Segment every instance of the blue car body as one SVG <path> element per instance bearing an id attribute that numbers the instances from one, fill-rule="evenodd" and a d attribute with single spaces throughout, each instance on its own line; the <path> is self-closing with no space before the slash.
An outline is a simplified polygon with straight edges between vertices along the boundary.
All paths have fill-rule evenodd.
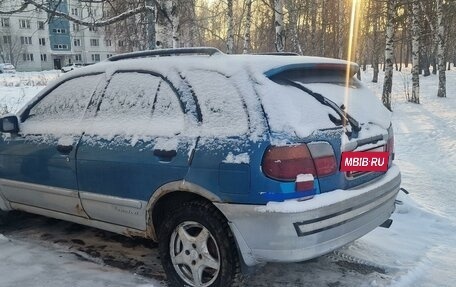
<path id="1" fill-rule="evenodd" d="M 0 188 L 3 210 L 17 209 L 86 224 L 128 235 L 157 239 L 156 225 L 161 215 L 154 212 L 161 199 L 177 192 L 204 198 L 214 203 L 228 220 L 245 263 L 251 265 L 266 261 L 298 261 L 314 257 L 334 249 L 361 236 L 385 221 L 394 209 L 394 200 L 400 184 L 400 173 L 392 163 L 388 172 L 368 173 L 352 178 L 339 171 L 341 154 L 346 140 L 352 143 L 367 139 L 354 130 L 347 134 L 348 125 L 333 124 L 323 129 L 316 129 L 304 137 L 272 128 L 268 112 L 264 108 L 257 86 L 266 81 L 276 85 L 271 79 L 289 70 L 319 70 L 322 64 L 345 71 L 347 63 L 339 60 L 287 56 L 268 61 L 272 56 L 237 56 L 215 55 L 164 59 L 146 58 L 102 63 L 70 72 L 46 88 L 17 114 L 20 132 L 16 133 L 3 133 L 0 138 Z M 176 96 L 183 119 L 183 129 L 169 132 L 165 131 L 158 134 L 129 135 L 129 128 L 135 129 L 136 118 L 132 117 L 133 125 L 127 125 L 121 115 L 129 109 L 119 112 L 120 116 L 104 126 L 96 121 L 113 80 L 128 86 L 128 80 L 134 76 L 154 79 L 158 84 L 155 95 L 156 101 L 147 103 L 156 108 L 158 95 L 166 88 Z M 283 146 L 324 141 L 332 147 L 337 163 L 337 171 L 330 175 L 315 178 L 313 188 L 305 191 L 296 191 L 295 181 L 278 180 L 266 175 L 262 168 L 265 153 L 278 142 Z M 220 94 L 233 90 L 239 94 L 247 126 L 234 134 L 225 133 L 221 125 L 203 132 L 210 109 L 203 107 L 210 97 L 201 98 L 189 77 L 197 69 L 207 69 L 225 80 L 229 83 L 220 86 Z M 76 91 L 89 86 L 93 87 L 84 104 L 72 102 L 70 95 L 64 100 L 75 107 L 84 106 L 82 113 L 58 118 L 34 111 L 34 107 L 60 88 L 63 98 L 66 90 Z M 380 199 L 376 209 L 370 209 L 330 224 L 325 223 L 303 243 L 300 238 L 299 223 L 326 218 L 371 204 Z M 328 204 L 328 209 L 304 208 L 321 195 L 338 190 L 358 189 L 360 194 L 336 203 Z M 267 207 L 269 203 L 286 204 L 291 200 L 304 206 L 302 211 L 259 211 L 258 207 Z M 383 127 L 381 135 L 365 145 L 385 147 L 390 130 Z M 120 130 L 100 135 L 106 125 L 109 129 L 118 126 Z M 248 232 L 249 227 L 265 239 L 257 240 Z M 276 235 L 267 234 L 268 225 L 279 229 Z M 237 85 L 236 79 L 243 79 L 246 86 Z M 41 117 L 42 124 L 28 124 Z M 222 70 L 217 68 L 218 63 L 226 63 Z M 231 125 L 228 119 L 225 130 L 231 130 Z M 138 129 L 144 126 L 138 119 Z M 78 121 L 78 126 L 73 126 L 72 121 Z M 55 109 L 53 104 L 44 107 Z M 365 122 L 364 129 L 372 123 Z M 212 78 L 199 80 L 210 82 Z M 365 213 L 367 217 L 358 217 Z"/>

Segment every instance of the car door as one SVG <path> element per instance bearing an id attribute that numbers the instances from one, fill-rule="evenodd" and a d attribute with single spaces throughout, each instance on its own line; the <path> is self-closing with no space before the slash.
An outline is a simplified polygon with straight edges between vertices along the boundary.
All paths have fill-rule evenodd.
<path id="1" fill-rule="evenodd" d="M 170 83 L 161 76 L 142 72 L 118 72 L 113 75 L 102 97 L 92 108 L 96 109 L 84 122 L 85 132 L 79 145 L 77 157 L 78 182 L 82 204 L 88 215 L 94 219 L 142 230 L 146 229 L 146 211 L 147 203 L 154 190 L 166 183 L 183 179 L 188 169 L 189 155 L 195 139 L 184 134 L 187 127 L 185 116 L 178 97 Z"/>
<path id="2" fill-rule="evenodd" d="M 24 205 L 75 215 L 85 216 L 79 199 L 76 175 L 76 164 L 75 160 L 78 143 L 82 134 L 80 122 L 91 99 L 104 75 L 90 75 L 68 80 L 54 88 L 33 104 L 20 115 L 21 120 L 20 131 L 17 135 L 3 136 L 0 146 L 0 185 L 3 195 L 12 203 L 13 207 L 20 208 Z"/>

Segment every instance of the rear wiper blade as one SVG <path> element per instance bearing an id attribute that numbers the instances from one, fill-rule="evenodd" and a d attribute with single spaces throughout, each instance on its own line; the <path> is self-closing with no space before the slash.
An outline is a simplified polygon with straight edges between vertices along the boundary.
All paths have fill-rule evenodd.
<path id="1" fill-rule="evenodd" d="M 322 95 L 313 91 L 299 83 L 287 79 L 283 80 L 288 84 L 301 90 L 305 92 L 315 98 L 318 102 L 331 108 L 339 115 L 342 120 L 342 123 L 345 127 L 346 123 L 350 124 L 353 130 L 353 131 L 358 132 L 362 129 L 361 128 L 358 122 L 335 103 Z"/>

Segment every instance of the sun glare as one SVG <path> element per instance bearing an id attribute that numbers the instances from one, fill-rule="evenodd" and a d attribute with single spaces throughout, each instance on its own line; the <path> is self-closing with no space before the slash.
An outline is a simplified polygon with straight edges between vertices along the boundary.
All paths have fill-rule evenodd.
<path id="1" fill-rule="evenodd" d="M 350 85 L 352 70 L 351 62 L 353 58 L 353 52 L 356 51 L 357 43 L 357 36 L 358 32 L 359 24 L 361 17 L 360 12 L 361 14 L 361 0 L 352 0 L 352 4 L 350 22 L 350 29 L 348 43 L 347 58 L 348 64 L 347 62 L 346 77 L 346 88 L 344 100 L 344 104 L 345 108 L 344 112 L 347 113 L 349 108 L 348 102 L 350 94 Z"/>

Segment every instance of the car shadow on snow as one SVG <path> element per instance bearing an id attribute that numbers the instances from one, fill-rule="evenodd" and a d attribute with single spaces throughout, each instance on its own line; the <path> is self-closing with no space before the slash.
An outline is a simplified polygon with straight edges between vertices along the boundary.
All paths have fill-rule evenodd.
<path id="1" fill-rule="evenodd" d="M 37 244 L 57 249 L 61 252 L 71 253 L 79 260 L 89 261 L 99 264 L 103 264 L 128 271 L 132 273 L 164 282 L 166 277 L 161 265 L 157 244 L 151 241 L 140 238 L 129 238 L 121 235 L 55 219 L 15 211 L 6 214 L 0 227 L 0 233 L 8 237 L 26 241 L 32 241 Z M 323 286 L 332 287 L 368 285 L 381 282 L 385 283 L 390 282 L 392 277 L 388 270 L 346 255 L 341 251 L 334 252 L 306 262 L 284 264 L 270 263 L 256 269 L 246 280 L 246 286 L 252 287 L 273 286 L 287 287 L 304 286 Z"/>

